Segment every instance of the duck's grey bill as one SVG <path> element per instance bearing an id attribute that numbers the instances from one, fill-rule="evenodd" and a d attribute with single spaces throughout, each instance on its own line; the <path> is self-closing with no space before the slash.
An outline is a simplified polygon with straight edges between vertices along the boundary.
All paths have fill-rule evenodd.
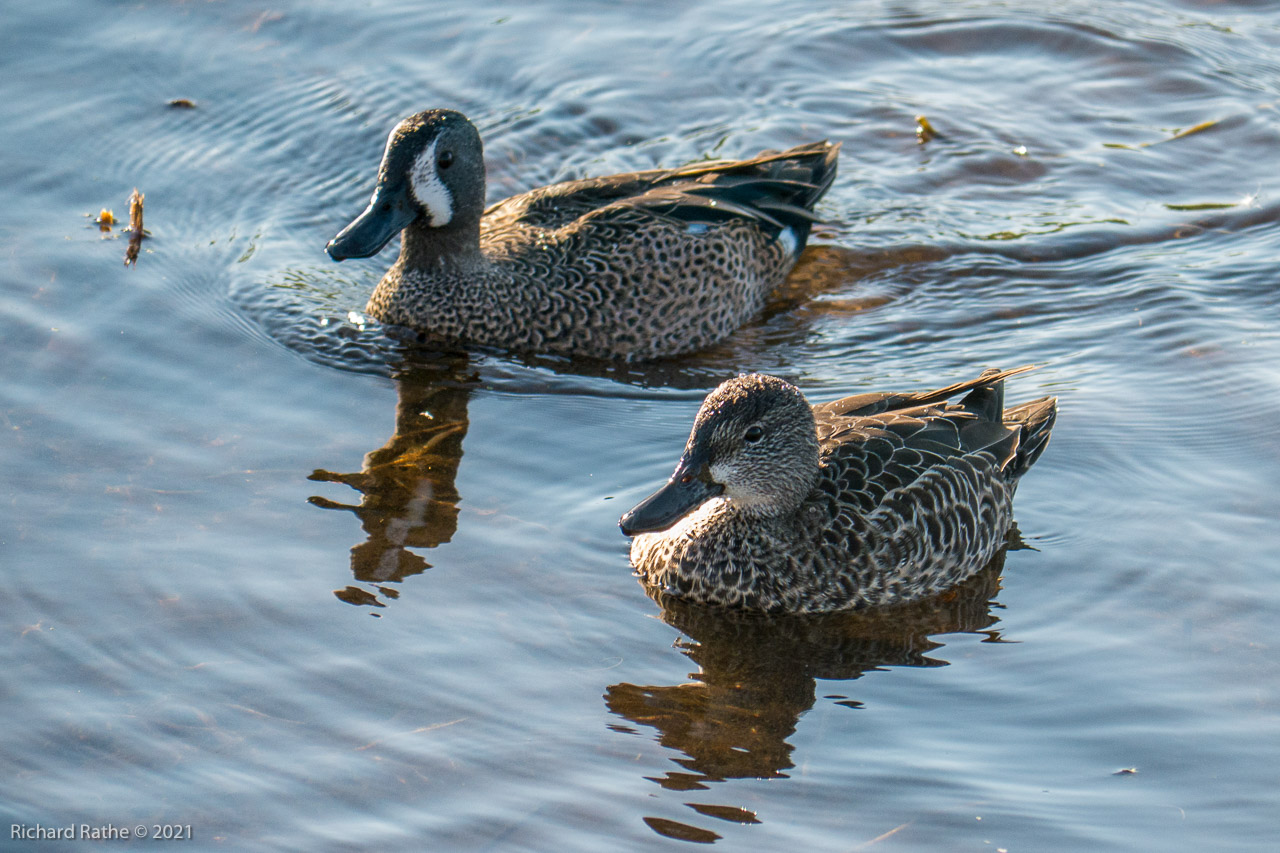
<path id="1" fill-rule="evenodd" d="M 624 535 L 633 536 L 642 533 L 664 530 L 707 500 L 721 494 L 725 487 L 712 481 L 705 466 L 696 473 L 681 465 L 666 485 L 621 517 L 619 525 Z M 682 482 L 687 475 L 688 481 Z"/>
<path id="2" fill-rule="evenodd" d="M 360 258 L 369 257 L 377 253 L 397 234 L 414 221 L 417 215 L 416 209 L 405 200 L 387 196 L 379 193 L 362 214 L 348 225 L 326 245 L 326 251 L 333 260 L 340 261 L 350 258 Z"/>

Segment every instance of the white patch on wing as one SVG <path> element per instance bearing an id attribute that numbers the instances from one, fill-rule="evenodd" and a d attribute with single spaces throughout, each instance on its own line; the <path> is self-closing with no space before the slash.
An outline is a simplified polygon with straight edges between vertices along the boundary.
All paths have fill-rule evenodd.
<path id="1" fill-rule="evenodd" d="M 787 255 L 793 256 L 797 253 L 798 241 L 797 236 L 795 232 L 792 228 L 786 227 L 781 230 L 777 238 Z"/>
<path id="2" fill-rule="evenodd" d="M 433 140 L 429 146 L 418 154 L 409 175 L 411 191 L 426 213 L 429 224 L 433 227 L 440 227 L 446 225 L 451 221 L 453 214 L 451 193 L 439 176 L 435 154 L 439 138 Z"/>

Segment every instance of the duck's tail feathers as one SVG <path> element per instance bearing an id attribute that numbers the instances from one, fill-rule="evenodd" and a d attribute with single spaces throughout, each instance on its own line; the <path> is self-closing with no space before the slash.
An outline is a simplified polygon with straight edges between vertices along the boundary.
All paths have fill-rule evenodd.
<path id="1" fill-rule="evenodd" d="M 694 164 L 670 171 L 655 179 L 654 188 L 635 200 L 636 204 L 657 209 L 672 217 L 692 221 L 713 221 L 730 216 L 753 218 L 774 231 L 792 230 L 802 246 L 812 224 L 821 220 L 811 209 L 831 186 L 836 176 L 840 144 L 823 141 L 800 146 L 781 152 L 765 152 L 752 159 L 740 161 L 716 161 Z"/>
<path id="2" fill-rule="evenodd" d="M 1004 410 L 1003 419 L 1006 426 L 1019 429 L 1020 435 L 1017 449 L 1006 471 L 1012 479 L 1020 478 L 1037 460 L 1047 445 L 1057 416 L 1057 397 L 1044 397 Z"/>
<path id="3" fill-rule="evenodd" d="M 811 209 L 833 184 L 838 170 L 838 160 L 841 144 L 824 141 L 794 148 L 782 153 L 781 166 L 772 177 L 779 181 L 791 180 L 802 185 L 798 195 L 791 200 L 793 204 L 804 209 Z"/>
<path id="4" fill-rule="evenodd" d="M 1003 379 L 1035 369 L 1035 364 L 1006 370 L 988 369 L 976 378 L 952 384 L 940 389 L 917 392 L 893 393 L 876 392 L 854 395 L 824 404 L 818 405 L 817 409 L 838 417 L 852 417 L 871 416 L 894 410 L 905 410 L 942 403 L 961 393 L 969 392 L 960 405 L 983 421 L 1000 424 L 1003 418 Z"/>
<path id="5" fill-rule="evenodd" d="M 783 151 L 765 151 L 753 158 L 738 161 L 720 160 L 695 163 L 671 170 L 655 179 L 653 183 L 665 183 L 677 179 L 685 180 L 694 179 L 709 183 L 717 181 L 721 176 L 753 176 L 773 183 L 796 203 L 804 207 L 810 207 L 830 188 L 836 176 L 841 143 L 832 143 L 825 140 L 794 147 Z"/>
<path id="6" fill-rule="evenodd" d="M 985 370 L 977 378 L 956 383 L 937 390 L 921 392 L 912 395 L 912 405 L 928 405 L 944 401 L 964 392 L 968 392 L 959 405 L 993 422 L 1000 422 L 1003 409 L 1004 390 L 1003 381 L 1007 378 L 1036 369 L 1037 365 L 1026 365 L 1006 370 L 991 368 Z"/>

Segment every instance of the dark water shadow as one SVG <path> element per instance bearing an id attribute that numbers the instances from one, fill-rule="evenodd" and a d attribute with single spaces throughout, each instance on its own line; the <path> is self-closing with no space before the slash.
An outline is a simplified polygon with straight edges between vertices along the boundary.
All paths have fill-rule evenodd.
<path id="1" fill-rule="evenodd" d="M 650 597 L 659 604 L 663 620 L 687 636 L 675 645 L 699 667 L 687 682 L 674 685 L 613 684 L 603 695 L 608 710 L 636 725 L 655 729 L 660 744 L 678 754 L 670 760 L 680 769 L 646 779 L 671 792 L 688 792 L 692 800 L 684 804 L 702 816 L 740 824 L 761 822 L 758 815 L 735 806 L 704 802 L 711 796 L 694 794 L 728 780 L 784 778 L 795 763 L 789 738 L 795 733 L 800 716 L 815 705 L 818 680 L 854 681 L 866 673 L 890 667 L 942 667 L 949 662 L 932 654 L 945 645 L 933 636 L 954 633 L 984 633 L 992 643 L 1000 641 L 994 610 L 1007 549 L 1023 547 L 1013 530 L 1010 541 L 983 570 L 964 583 L 936 597 L 906 605 L 851 612 L 803 616 L 771 617 L 692 604 L 649 589 Z M 655 816 L 644 821 L 660 835 L 688 841 L 711 842 L 721 837 L 707 828 Z M 823 697 L 854 710 L 863 706 L 855 697 L 826 693 Z M 617 725 L 615 729 L 634 734 L 634 727 Z"/>
<path id="2" fill-rule="evenodd" d="M 442 355 L 406 369 L 396 377 L 398 396 L 394 432 L 381 447 L 366 454 L 360 471 L 345 473 L 316 469 L 308 480 L 343 484 L 360 493 L 359 503 L 343 503 L 318 496 L 309 497 L 309 503 L 322 508 L 350 511 L 359 519 L 367 539 L 351 548 L 351 568 L 354 579 L 361 584 L 334 591 L 337 598 L 355 605 L 385 606 L 379 595 L 389 599 L 399 598 L 395 585 L 430 568 L 430 563 L 409 548 L 430 549 L 449 542 L 457 530 L 460 495 L 455 485 L 468 426 L 468 399 L 478 380 L 466 355 Z"/>

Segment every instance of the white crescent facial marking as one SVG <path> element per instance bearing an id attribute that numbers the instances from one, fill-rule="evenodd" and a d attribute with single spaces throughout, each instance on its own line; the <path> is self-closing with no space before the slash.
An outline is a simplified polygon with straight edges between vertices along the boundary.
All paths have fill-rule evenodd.
<path id="1" fill-rule="evenodd" d="M 439 176 L 435 154 L 439 138 L 433 140 L 429 146 L 418 154 L 409 175 L 411 190 L 415 198 L 424 210 L 429 224 L 433 227 L 442 227 L 450 222 L 453 214 L 451 193 Z"/>

